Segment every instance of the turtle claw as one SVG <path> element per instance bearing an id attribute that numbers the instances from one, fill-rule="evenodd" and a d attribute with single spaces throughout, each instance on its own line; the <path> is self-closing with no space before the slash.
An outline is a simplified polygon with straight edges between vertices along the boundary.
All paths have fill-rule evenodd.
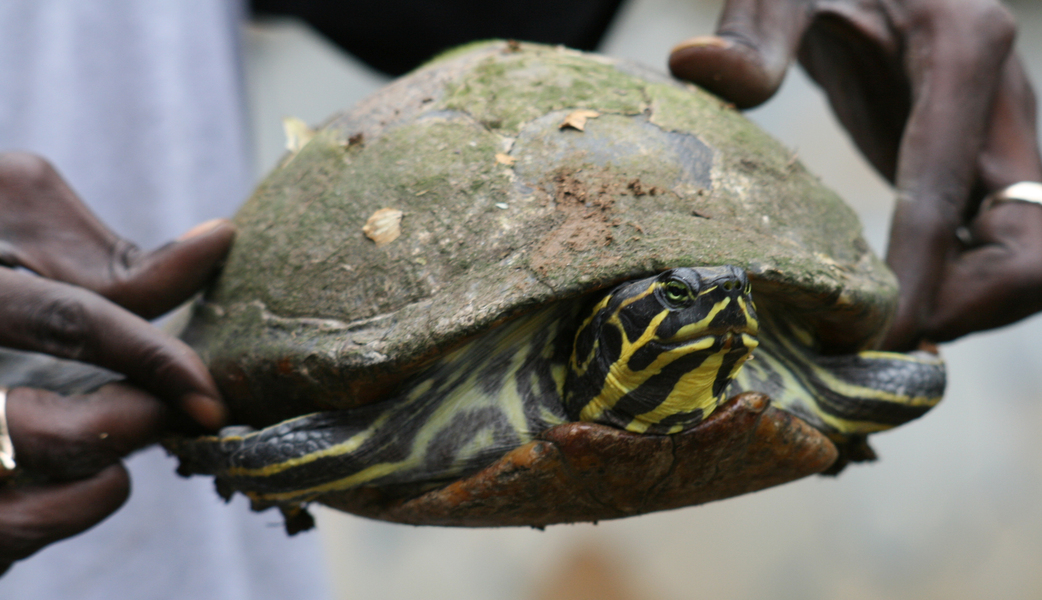
<path id="1" fill-rule="evenodd" d="M 283 516 L 286 531 L 289 537 L 301 532 L 315 528 L 315 522 L 313 517 L 307 509 L 302 505 L 295 505 L 289 506 L 279 505 L 279 509 Z"/>
<path id="2" fill-rule="evenodd" d="M 248 425 L 231 425 L 223 428 L 218 432 L 218 437 L 225 438 L 223 437 L 237 436 L 242 437 L 257 431 L 257 429 Z"/>
<path id="3" fill-rule="evenodd" d="M 214 482 L 217 494 L 227 503 L 231 501 L 234 494 L 235 490 L 228 482 L 220 478 L 215 478 Z"/>
<path id="4" fill-rule="evenodd" d="M 873 462 L 879 458 L 868 442 L 867 436 L 863 435 L 850 436 L 846 439 L 832 439 L 838 450 L 838 456 L 835 462 L 827 469 L 821 472 L 822 475 L 835 476 L 842 472 L 851 462 Z"/>

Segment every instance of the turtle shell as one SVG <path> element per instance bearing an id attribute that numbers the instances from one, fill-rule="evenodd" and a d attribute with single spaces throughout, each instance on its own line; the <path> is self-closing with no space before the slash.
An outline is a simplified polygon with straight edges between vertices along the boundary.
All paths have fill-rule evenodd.
<path id="1" fill-rule="evenodd" d="M 856 214 L 803 167 L 794 155 L 729 106 L 704 91 L 631 63 L 556 47 L 488 41 L 451 51 L 330 120 L 266 178 L 235 218 L 240 234 L 219 280 L 199 304 L 184 336 L 209 365 L 238 421 L 259 427 L 315 411 L 355 407 L 380 399 L 404 377 L 464 341 L 508 319 L 541 306 L 675 266 L 736 265 L 750 273 L 757 305 L 802 324 L 823 352 L 852 352 L 868 347 L 885 328 L 896 301 L 896 280 L 862 239 Z M 835 457 L 835 448 L 812 428 L 753 397 L 736 400 L 687 434 L 638 452 L 647 465 L 676 452 L 683 439 L 726 423 L 735 425 L 729 456 L 747 470 L 753 462 L 766 470 L 702 498 L 723 497 L 826 469 Z M 597 425 L 572 423 L 506 456 L 465 492 L 443 489 L 439 507 L 459 507 L 488 481 L 510 479 L 496 470 L 524 468 L 547 478 L 560 460 L 577 469 L 575 459 L 606 460 L 636 436 Z M 328 503 L 368 515 L 425 523 L 452 510 L 412 504 L 392 515 L 377 491 L 332 497 Z M 675 498 L 644 505 L 638 512 L 698 502 L 689 490 Z M 464 524 L 506 523 L 493 512 L 473 522 L 458 515 L 437 522 Z M 750 460 L 750 435 L 769 448 Z M 788 460 L 794 467 L 769 470 Z M 563 521 L 585 513 L 575 508 Z"/>

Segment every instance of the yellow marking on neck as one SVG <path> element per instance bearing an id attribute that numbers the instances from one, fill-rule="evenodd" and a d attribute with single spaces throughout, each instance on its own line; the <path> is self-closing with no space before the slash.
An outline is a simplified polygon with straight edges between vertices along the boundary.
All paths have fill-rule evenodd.
<path id="1" fill-rule="evenodd" d="M 610 367 L 600 392 L 584 406 L 580 413 L 580 420 L 593 421 L 601 417 L 604 412 L 612 408 L 619 400 L 646 380 L 658 373 L 675 359 L 693 352 L 705 351 L 716 343 L 716 338 L 712 336 L 702 338 L 690 344 L 660 353 L 651 364 L 641 371 L 634 372 L 628 368 L 629 360 L 635 350 L 652 338 L 657 327 L 668 310 L 657 316 L 636 343 L 629 343 L 623 335 L 623 349 L 619 359 Z M 693 404 L 700 405 L 706 402 L 706 398 L 695 399 Z M 715 376 L 717 369 L 713 367 L 710 380 Z M 694 372 L 702 371 L 701 367 Z"/>
<path id="2" fill-rule="evenodd" d="M 606 308 L 613 295 L 609 294 L 602 298 L 594 308 L 590 312 L 581 325 L 580 329 L 586 328 L 592 321 L 596 315 Z"/>
<path id="3" fill-rule="evenodd" d="M 625 427 L 626 431 L 639 434 L 644 434 L 650 426 L 650 424 L 634 419 L 629 422 Z"/>
<path id="4" fill-rule="evenodd" d="M 794 323 L 789 323 L 788 328 L 794 338 L 805 348 L 817 348 L 817 340 L 815 335 L 810 331 Z"/>
<path id="5" fill-rule="evenodd" d="M 574 356 L 574 349 L 573 352 L 573 357 L 571 361 L 571 367 L 577 376 L 581 377 L 585 375 L 598 351 L 599 347 L 599 338 L 595 338 L 588 356 L 580 362 L 577 357 Z"/>
<path id="6" fill-rule="evenodd" d="M 427 379 L 408 392 L 408 401 L 414 401 L 418 399 L 423 395 L 429 392 L 434 383 L 434 379 Z"/>
<path id="7" fill-rule="evenodd" d="M 564 365 L 556 364 L 551 366 L 550 370 L 551 376 L 555 383 L 557 395 L 560 398 L 564 399 L 564 387 L 567 376 L 568 368 Z"/>
<path id="8" fill-rule="evenodd" d="M 595 338 L 590 351 L 586 357 L 579 357 L 574 355 L 574 351 L 571 359 L 572 365 L 572 369 L 580 376 L 584 375 L 589 366 L 596 355 L 599 343 L 599 339 Z M 576 331 L 576 340 L 582 332 L 589 328 L 596 315 L 606 308 L 613 295 L 609 294 L 603 298 L 598 303 L 590 312 Z"/>
<path id="9" fill-rule="evenodd" d="M 732 340 L 710 356 L 697 368 L 682 375 L 664 401 L 653 410 L 634 416 L 634 421 L 654 425 L 670 415 L 702 409 L 704 417 L 711 413 L 717 406 L 721 398 L 713 395 L 712 388 L 726 356 L 735 340 Z M 736 362 L 738 368 L 745 359 Z"/>
<path id="10" fill-rule="evenodd" d="M 814 393 L 804 381 L 794 373 L 790 367 L 771 354 L 759 353 L 755 362 L 746 366 L 738 375 L 739 384 L 744 389 L 756 390 L 746 378 L 758 373 L 763 379 L 772 374 L 781 378 L 781 391 L 771 395 L 771 404 L 804 418 L 816 419 L 828 429 L 845 434 L 866 434 L 890 429 L 894 425 L 877 423 L 869 421 L 857 421 L 845 419 L 828 414 L 816 407 Z"/>

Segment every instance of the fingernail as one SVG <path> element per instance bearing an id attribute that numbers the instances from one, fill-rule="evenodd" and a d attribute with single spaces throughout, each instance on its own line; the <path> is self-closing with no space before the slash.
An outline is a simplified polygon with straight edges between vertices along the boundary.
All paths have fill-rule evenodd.
<path id="1" fill-rule="evenodd" d="M 730 48 L 733 43 L 716 35 L 708 35 L 694 37 L 679 43 L 671 50 L 671 54 L 684 49 L 693 48 Z"/>
<path id="2" fill-rule="evenodd" d="M 177 238 L 178 241 L 182 241 L 205 234 L 228 222 L 227 220 L 218 218 L 219 219 L 214 219 L 198 224 Z"/>
<path id="3" fill-rule="evenodd" d="M 228 409 L 223 403 L 213 398 L 200 394 L 188 394 L 182 401 L 182 407 L 185 412 L 206 428 L 216 431 L 228 421 Z"/>
<path id="4" fill-rule="evenodd" d="M 934 355 L 939 355 L 939 347 L 934 343 L 924 339 L 919 343 L 918 350 L 922 351 L 927 352 Z"/>

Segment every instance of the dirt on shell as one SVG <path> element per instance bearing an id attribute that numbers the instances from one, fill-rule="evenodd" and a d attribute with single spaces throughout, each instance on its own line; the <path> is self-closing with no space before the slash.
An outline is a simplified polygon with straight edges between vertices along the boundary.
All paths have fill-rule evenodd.
<path id="1" fill-rule="evenodd" d="M 556 172 L 549 180 L 552 187 L 552 201 L 560 219 L 559 223 L 548 232 L 532 255 L 532 266 L 540 274 L 566 266 L 571 263 L 575 255 L 610 246 L 622 221 L 616 214 L 616 200 L 618 196 L 633 193 L 632 182 L 620 180 L 617 173 L 605 170 L 567 169 Z"/>

